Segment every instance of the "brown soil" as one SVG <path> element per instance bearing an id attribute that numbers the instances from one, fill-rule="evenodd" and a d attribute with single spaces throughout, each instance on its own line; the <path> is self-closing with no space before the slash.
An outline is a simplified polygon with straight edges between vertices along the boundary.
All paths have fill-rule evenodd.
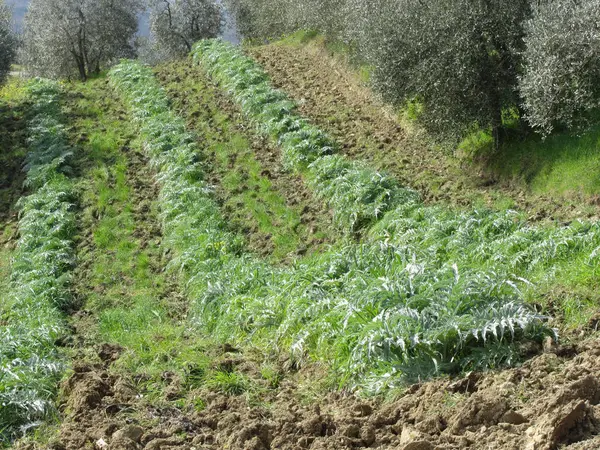
<path id="1" fill-rule="evenodd" d="M 112 376 L 107 367 L 121 355 L 118 347 L 103 345 L 97 348 L 98 364 L 76 364 L 73 375 L 62 385 L 68 419 L 62 424 L 60 438 L 44 448 L 58 450 L 106 449 L 111 450 L 223 449 L 240 450 L 277 449 L 347 449 L 370 448 L 408 450 L 457 449 L 562 449 L 592 450 L 600 447 L 600 343 L 596 341 L 568 349 L 551 347 L 519 368 L 488 374 L 471 373 L 462 378 L 439 380 L 412 386 L 398 400 L 388 403 L 358 398 L 348 394 L 331 393 L 308 404 L 301 399 L 307 385 L 315 384 L 317 371 L 308 371 L 309 379 L 289 372 L 277 388 L 261 391 L 260 404 L 249 400 L 249 396 L 229 396 L 204 389 L 193 393 L 182 391 L 180 380 L 172 379 L 173 391 L 165 397 L 200 395 L 205 405 L 204 409 L 183 411 L 168 405 L 154 406 L 146 404 L 134 381 Z M 256 364 L 235 353 L 224 353 L 221 358 L 249 377 L 256 377 Z M 257 385 L 265 381 L 254 380 Z"/>
<path id="2" fill-rule="evenodd" d="M 227 141 L 234 133 L 242 136 L 250 145 L 250 150 L 262 167 L 261 176 L 267 178 L 272 185 L 272 189 L 282 195 L 289 207 L 299 212 L 302 226 L 296 229 L 303 244 L 296 252 L 297 256 L 313 252 L 326 245 L 336 241 L 337 234 L 332 223 L 332 214 L 325 204 L 314 197 L 301 178 L 283 170 L 280 150 L 265 138 L 260 136 L 249 127 L 238 106 L 233 102 L 197 68 L 188 60 L 178 62 L 158 68 L 157 77 L 170 96 L 179 115 L 185 118 L 189 129 L 209 140 L 200 147 L 209 149 L 209 161 L 206 167 L 211 183 L 217 187 L 217 195 L 222 206 L 222 212 L 233 226 L 250 227 L 240 230 L 246 237 L 250 249 L 263 256 L 270 256 L 275 248 L 271 235 L 261 232 L 255 218 L 243 210 L 240 205 L 231 204 L 227 199 L 231 195 L 222 184 L 222 180 L 232 168 L 245 169 L 234 160 L 229 161 L 229 166 L 225 167 L 217 162 L 213 148 Z M 214 120 L 217 115 L 224 116 L 227 122 Z"/>
<path id="3" fill-rule="evenodd" d="M 404 185 L 412 187 L 422 193 L 426 201 L 461 207 L 483 203 L 491 206 L 509 199 L 530 216 L 530 220 L 567 220 L 586 217 L 600 218 L 600 206 L 592 199 L 588 202 L 581 199 L 572 202 L 549 196 L 539 196 L 531 193 L 518 186 L 503 184 L 485 171 L 466 165 L 425 143 L 416 131 L 406 131 L 388 107 L 381 103 L 345 63 L 334 57 L 322 47 L 317 45 L 293 46 L 277 44 L 247 48 L 247 52 L 263 65 L 276 87 L 285 91 L 298 103 L 300 113 L 310 118 L 320 127 L 336 138 L 343 153 L 355 158 L 364 160 L 373 166 L 396 176 Z"/>

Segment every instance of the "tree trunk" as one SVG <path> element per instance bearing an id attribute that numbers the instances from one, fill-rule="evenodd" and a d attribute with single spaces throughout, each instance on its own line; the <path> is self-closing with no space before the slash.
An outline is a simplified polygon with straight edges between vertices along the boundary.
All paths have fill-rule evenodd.
<path id="1" fill-rule="evenodd" d="M 498 107 L 495 116 L 492 121 L 492 135 L 494 143 L 494 151 L 498 151 L 503 140 L 503 132 L 502 115 L 502 111 L 500 107 Z"/>
<path id="2" fill-rule="evenodd" d="M 77 64 L 79 72 L 80 77 L 82 81 L 86 81 L 87 79 L 86 67 L 83 58 L 80 57 L 76 57 Z"/>

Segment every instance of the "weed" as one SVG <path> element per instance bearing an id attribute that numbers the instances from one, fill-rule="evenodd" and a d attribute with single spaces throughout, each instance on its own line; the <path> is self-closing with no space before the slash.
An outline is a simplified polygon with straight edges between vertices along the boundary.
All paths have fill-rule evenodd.
<path id="1" fill-rule="evenodd" d="M 269 364 L 266 364 L 261 367 L 260 373 L 262 377 L 267 383 L 270 389 L 277 389 L 282 379 L 282 375 L 280 371 L 274 366 Z"/>
<path id="2" fill-rule="evenodd" d="M 250 389 L 250 382 L 247 377 L 242 374 L 237 372 L 215 371 L 206 378 L 205 383 L 205 387 L 213 391 L 229 395 L 241 395 Z"/>

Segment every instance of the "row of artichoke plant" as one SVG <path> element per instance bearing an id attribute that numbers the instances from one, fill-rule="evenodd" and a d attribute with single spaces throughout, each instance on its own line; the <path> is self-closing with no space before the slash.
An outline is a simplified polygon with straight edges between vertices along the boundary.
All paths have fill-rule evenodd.
<path id="1" fill-rule="evenodd" d="M 69 164 L 71 153 L 60 105 L 61 86 L 54 82 L 38 80 L 30 83 L 27 88 L 27 95 L 31 105 L 32 118 L 29 123 L 29 146 L 25 164 L 26 178 L 25 187 L 29 194 L 19 201 L 18 239 L 12 260 L 10 286 L 0 306 L 0 415 L 0 443 L 7 442 L 55 413 L 53 401 L 59 380 L 64 370 L 64 363 L 56 344 L 66 333 L 64 314 L 71 304 L 70 279 L 74 264 L 74 237 L 76 233 L 76 217 L 73 209 L 77 200 Z"/>

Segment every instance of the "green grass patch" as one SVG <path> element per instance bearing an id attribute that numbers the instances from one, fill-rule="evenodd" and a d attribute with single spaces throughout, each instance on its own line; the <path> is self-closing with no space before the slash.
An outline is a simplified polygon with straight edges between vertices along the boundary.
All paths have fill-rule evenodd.
<path id="1" fill-rule="evenodd" d="M 246 376 L 238 372 L 214 371 L 205 381 L 205 387 L 215 392 L 218 392 L 229 395 L 241 395 L 250 389 L 250 382 Z"/>
<path id="2" fill-rule="evenodd" d="M 203 359 L 200 343 L 191 341 L 181 317 L 182 301 L 173 290 L 171 280 L 163 271 L 166 262 L 160 242 L 158 211 L 152 193 L 152 174 L 142 161 L 136 160 L 135 156 L 140 144 L 135 138 L 135 128 L 119 116 L 120 105 L 106 90 L 106 79 L 101 77 L 84 84 L 72 84 L 71 115 L 75 118 L 72 139 L 80 142 L 79 166 L 82 174 L 83 227 L 91 231 L 91 237 L 80 246 L 79 257 L 86 271 L 78 273 L 77 288 L 84 300 L 84 308 L 92 312 L 98 321 L 86 330 L 89 342 L 106 342 L 122 346 L 126 351 L 113 368 L 130 378 L 138 374 L 148 381 L 144 388 L 154 395 L 162 395 L 164 385 L 160 375 L 166 371 L 182 372 L 186 364 Z"/>
<path id="3" fill-rule="evenodd" d="M 579 137 L 565 133 L 561 134 L 555 133 L 544 140 L 539 136 L 531 134 L 521 139 L 515 139 L 504 144 L 497 154 L 492 155 L 487 165 L 496 174 L 503 179 L 514 181 L 528 186 L 535 194 L 552 195 L 575 198 L 588 197 L 596 197 L 600 195 L 600 124 Z"/>

